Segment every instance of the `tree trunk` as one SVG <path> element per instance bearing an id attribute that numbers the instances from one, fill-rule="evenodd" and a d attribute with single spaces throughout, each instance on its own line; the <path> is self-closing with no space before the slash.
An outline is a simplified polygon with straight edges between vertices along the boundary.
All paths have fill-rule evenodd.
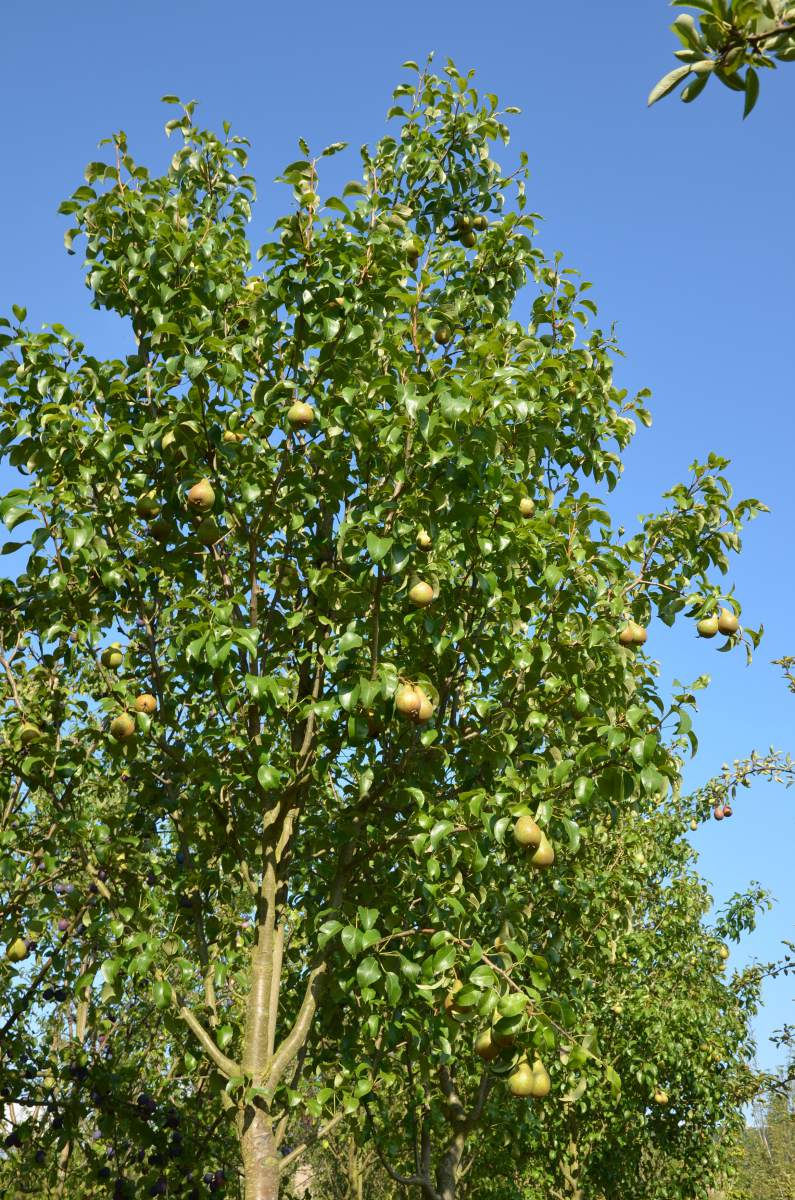
<path id="1" fill-rule="evenodd" d="M 240 1124 L 240 1144 L 244 1178 L 244 1200 L 278 1200 L 280 1183 L 279 1171 L 280 1159 L 270 1118 L 267 1112 L 258 1105 L 247 1105 L 243 1112 Z"/>
<path id="2" fill-rule="evenodd" d="M 437 1169 L 437 1189 L 439 1200 L 455 1200 L 456 1194 L 458 1175 L 465 1146 L 465 1133 L 459 1130 L 453 1136 Z"/>

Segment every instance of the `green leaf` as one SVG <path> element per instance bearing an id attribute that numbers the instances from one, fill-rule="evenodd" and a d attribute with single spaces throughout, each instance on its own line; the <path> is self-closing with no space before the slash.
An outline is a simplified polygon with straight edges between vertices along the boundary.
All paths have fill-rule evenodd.
<path id="1" fill-rule="evenodd" d="M 379 964 L 374 957 L 370 956 L 360 962 L 356 973 L 358 981 L 361 987 L 371 986 L 381 975 L 381 969 Z"/>
<path id="2" fill-rule="evenodd" d="M 661 78 L 649 94 L 647 105 L 651 106 L 675 89 L 678 83 L 690 73 L 690 65 L 676 68 Z"/>
<path id="3" fill-rule="evenodd" d="M 749 67 L 746 73 L 745 84 L 745 99 L 743 119 L 745 119 L 749 116 L 756 104 L 759 96 L 760 84 L 758 73 L 754 68 Z"/>
<path id="4" fill-rule="evenodd" d="M 591 778 L 584 776 L 579 776 L 575 782 L 574 787 L 574 795 L 577 801 L 581 803 L 586 803 L 590 798 L 594 789 L 594 782 Z"/>
<path id="5" fill-rule="evenodd" d="M 394 539 L 390 537 L 382 538 L 371 532 L 367 534 L 366 543 L 368 552 L 371 558 L 375 562 L 380 562 L 388 554 L 394 543 Z"/>

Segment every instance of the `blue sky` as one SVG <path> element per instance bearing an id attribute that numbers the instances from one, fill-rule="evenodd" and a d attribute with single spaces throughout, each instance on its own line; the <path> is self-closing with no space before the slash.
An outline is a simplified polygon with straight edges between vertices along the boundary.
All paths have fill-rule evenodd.
<path id="1" fill-rule="evenodd" d="M 648 112 L 644 97 L 672 62 L 671 10 L 663 0 L 568 0 L 566 5 L 506 0 L 501 5 L 349 2 L 339 6 L 308 0 L 298 6 L 238 0 L 136 0 L 135 5 L 86 0 L 71 6 L 43 0 L 4 5 L 0 146 L 4 185 L 0 192 L 0 310 L 26 303 L 33 325 L 60 320 L 102 352 L 119 347 L 120 331 L 110 317 L 89 310 L 78 259 L 65 256 L 57 204 L 76 186 L 101 137 L 123 127 L 135 156 L 157 166 L 166 161 L 164 92 L 200 100 L 200 119 L 216 128 L 224 118 L 253 141 L 252 167 L 261 191 L 251 235 L 255 246 L 289 197 L 270 181 L 295 154 L 299 135 L 317 149 L 337 139 L 357 146 L 376 139 L 404 58 L 421 59 L 430 49 L 477 73 L 477 85 L 523 110 L 513 121 L 512 151 L 527 149 L 531 165 L 530 208 L 544 215 L 538 241 L 592 281 L 603 325 L 615 321 L 626 356 L 616 372 L 623 387 L 653 389 L 654 426 L 637 437 L 612 511 L 627 523 L 656 507 L 662 490 L 686 477 L 689 462 L 714 450 L 728 457 L 737 494 L 761 497 L 773 511 L 752 525 L 732 574 L 748 625 L 765 624 L 766 636 L 750 669 L 740 653 L 722 656 L 687 629 L 652 628 L 648 649 L 659 656 L 666 681 L 711 672 L 714 684 L 703 696 L 697 728 L 702 749 L 686 774 L 694 786 L 727 761 L 773 745 L 795 751 L 795 705 L 770 660 L 795 651 L 795 581 L 792 562 L 793 516 L 795 244 L 791 236 L 795 164 L 791 151 L 795 66 L 764 76 L 760 104 L 744 124 L 738 96 L 712 84 L 692 107 L 670 98 Z M 793 793 L 759 784 L 741 797 L 732 820 L 700 831 L 693 838 L 719 901 L 756 879 L 769 886 L 779 903 L 734 962 L 777 955 L 780 939 L 794 936 Z M 792 980 L 769 986 L 759 1030 L 762 1065 L 774 1066 L 779 1055 L 765 1042 L 770 1030 L 795 1017 Z M 329 165 L 329 184 L 359 173 L 356 153 Z"/>

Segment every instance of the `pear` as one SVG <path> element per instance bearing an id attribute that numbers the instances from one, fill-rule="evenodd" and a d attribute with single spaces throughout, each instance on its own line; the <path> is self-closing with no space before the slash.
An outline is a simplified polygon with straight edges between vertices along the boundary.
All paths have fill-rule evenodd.
<path id="1" fill-rule="evenodd" d="M 421 687 L 414 689 L 420 694 L 421 700 L 420 707 L 417 713 L 416 718 L 418 722 L 425 723 L 431 718 L 435 710 L 435 706 L 429 697 Z"/>
<path id="2" fill-rule="evenodd" d="M 199 524 L 196 529 L 196 536 L 198 541 L 206 547 L 210 547 L 218 541 L 221 535 L 220 529 L 215 521 L 210 517 L 205 517 Z"/>
<path id="3" fill-rule="evenodd" d="M 527 519 L 533 517 L 535 510 L 535 504 L 531 497 L 521 497 L 519 504 L 519 510 L 522 517 Z"/>
<path id="4" fill-rule="evenodd" d="M 28 746 L 40 738 L 41 732 L 38 727 L 30 723 L 24 723 L 20 730 L 20 741 L 23 746 Z"/>
<path id="5" fill-rule="evenodd" d="M 450 990 L 447 994 L 444 1001 L 444 1008 L 446 1013 L 449 1014 L 456 1008 L 456 994 L 461 991 L 463 987 L 461 980 L 456 978 L 451 986 Z"/>
<path id="6" fill-rule="evenodd" d="M 449 326 L 445 324 L 441 324 L 436 330 L 434 335 L 436 343 L 441 346 L 447 345 L 452 340 L 452 332 Z"/>
<path id="7" fill-rule="evenodd" d="M 412 684 L 398 686 L 395 696 L 395 708 L 401 715 L 416 719 L 420 712 L 422 705 L 422 692 Z"/>
<path id="8" fill-rule="evenodd" d="M 654 1101 L 659 1105 L 667 1105 L 669 1101 L 668 1095 L 664 1090 L 657 1088 L 654 1093 Z"/>
<path id="9" fill-rule="evenodd" d="M 119 713 L 112 721 L 109 728 L 112 736 L 118 741 L 123 742 L 127 741 L 134 735 L 136 728 L 134 719 L 127 713 Z"/>
<path id="10" fill-rule="evenodd" d="M 713 816 L 716 821 L 722 821 L 724 817 L 723 805 L 716 805 L 713 809 Z"/>
<path id="11" fill-rule="evenodd" d="M 148 715 L 152 715 L 157 709 L 157 700 L 152 694 L 145 693 L 137 696 L 134 702 L 134 707 L 136 711 Z"/>
<path id="12" fill-rule="evenodd" d="M 432 539 L 428 532 L 424 529 L 421 529 L 418 533 L 416 539 L 416 544 L 418 549 L 426 553 L 430 552 L 433 544 Z"/>
<path id="13" fill-rule="evenodd" d="M 530 1093 L 533 1098 L 543 1098 L 548 1095 L 551 1087 L 551 1082 L 549 1074 L 540 1059 L 536 1059 L 532 1068 L 532 1089 Z"/>
<path id="14" fill-rule="evenodd" d="M 123 652 L 118 642 L 114 642 L 101 653 L 101 664 L 107 668 L 115 670 L 123 663 Z"/>
<path id="15" fill-rule="evenodd" d="M 540 843 L 537 849 L 530 859 L 531 865 L 538 869 L 547 869 L 554 863 L 555 857 L 553 846 L 542 831 Z"/>
<path id="16" fill-rule="evenodd" d="M 520 815 L 516 821 L 513 832 L 517 844 L 523 847 L 536 850 L 540 847 L 543 836 L 542 831 L 533 818 L 527 815 Z"/>
<path id="17" fill-rule="evenodd" d="M 500 1055 L 501 1047 L 495 1042 L 491 1029 L 487 1029 L 479 1034 L 474 1043 L 474 1048 L 476 1055 L 486 1062 L 490 1062 Z"/>
<path id="18" fill-rule="evenodd" d="M 480 214 L 473 217 L 472 224 L 473 229 L 482 232 L 488 228 L 488 220 L 486 216 L 482 214 Z"/>
<path id="19" fill-rule="evenodd" d="M 721 634 L 728 636 L 735 634 L 738 630 L 739 626 L 739 619 L 732 611 L 722 608 L 718 617 L 718 629 Z"/>
<path id="20" fill-rule="evenodd" d="M 527 1061 L 523 1059 L 508 1078 L 508 1087 L 513 1096 L 521 1098 L 529 1097 L 534 1095 L 534 1073 Z"/>
<path id="21" fill-rule="evenodd" d="M 694 818 L 690 822 L 690 830 L 695 832 L 698 828 L 698 823 Z"/>
<path id="22" fill-rule="evenodd" d="M 434 594 L 433 587 L 425 581 L 419 581 L 410 588 L 408 595 L 409 599 L 414 606 L 419 607 L 425 607 L 431 604 L 434 598 Z"/>
<path id="23" fill-rule="evenodd" d="M 725 944 L 721 944 L 718 952 L 720 959 L 724 961 L 728 960 L 730 953 L 729 948 Z"/>
<path id="24" fill-rule="evenodd" d="M 211 511 L 214 506 L 215 500 L 215 493 L 208 479 L 204 478 L 192 487 L 190 489 L 187 494 L 187 500 L 188 504 L 193 511 L 200 513 L 205 513 Z"/>
<path id="25" fill-rule="evenodd" d="M 140 497 L 136 504 L 136 514 L 142 519 L 148 521 L 154 520 L 158 515 L 160 508 L 159 504 L 152 492 Z"/>
<path id="26" fill-rule="evenodd" d="M 719 629 L 719 620 L 717 616 L 712 616 L 698 621 L 697 626 L 698 635 L 703 638 L 709 639 L 715 637 Z"/>
<path id="27" fill-rule="evenodd" d="M 728 803 L 723 806 L 723 818 L 730 818 L 733 814 L 733 809 Z"/>
<path id="28" fill-rule="evenodd" d="M 289 408 L 287 414 L 287 420 L 289 425 L 294 428 L 306 428 L 314 421 L 315 415 L 314 408 L 306 402 L 296 401 Z"/>
<path id="29" fill-rule="evenodd" d="M 17 938 L 7 945 L 6 952 L 6 958 L 12 962 L 19 962 L 23 960 L 28 956 L 29 950 L 26 942 L 21 938 Z"/>
<path id="30" fill-rule="evenodd" d="M 163 543 L 171 539 L 172 528 L 169 522 L 163 519 L 156 519 L 151 523 L 150 530 L 153 536 L 158 542 Z"/>
<path id="31" fill-rule="evenodd" d="M 476 245 L 477 237 L 473 230 L 469 230 L 460 236 L 460 242 L 467 248 L 472 248 Z"/>
<path id="32" fill-rule="evenodd" d="M 243 442 L 245 439 L 245 434 L 241 431 L 237 431 L 228 429 L 223 432 L 222 438 L 223 442 L 229 444 L 234 444 Z"/>
<path id="33" fill-rule="evenodd" d="M 459 234 L 468 233 L 473 227 L 473 221 L 467 214 L 457 214 L 454 218 L 454 222 L 456 230 Z"/>
<path id="34" fill-rule="evenodd" d="M 647 637 L 647 630 L 632 620 L 631 619 L 623 629 L 619 632 L 618 639 L 622 646 L 629 648 L 645 644 Z"/>

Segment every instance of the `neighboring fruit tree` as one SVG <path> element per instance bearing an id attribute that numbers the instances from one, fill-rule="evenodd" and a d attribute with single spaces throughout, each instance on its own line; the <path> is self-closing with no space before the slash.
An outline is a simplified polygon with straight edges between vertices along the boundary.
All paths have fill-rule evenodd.
<path id="1" fill-rule="evenodd" d="M 760 69 L 775 69 L 779 63 L 795 61 L 795 5 L 789 0 L 673 0 L 673 6 L 697 11 L 697 19 L 689 12 L 678 14 L 672 28 L 681 45 L 675 53 L 681 64 L 664 76 L 651 91 L 648 101 L 650 105 L 681 86 L 680 98 L 687 103 L 696 99 L 713 76 L 728 88 L 741 93 L 744 98 L 744 118 L 753 110 L 760 93 Z"/>
<path id="2" fill-rule="evenodd" d="M 638 830 L 679 791 L 680 751 L 692 744 L 689 689 L 664 702 L 643 644 L 650 617 L 700 619 L 732 601 L 717 581 L 758 501 L 733 503 L 722 460 L 711 455 L 629 539 L 613 529 L 605 504 L 645 403 L 614 385 L 611 338 L 592 326 L 587 285 L 539 252 L 525 204 L 526 156 L 506 174 L 489 149 L 508 134 L 496 102 L 449 65 L 440 77 L 411 65 L 394 99 L 395 133 L 363 153 L 363 177 L 321 202 L 318 169 L 339 143 L 284 170 L 294 207 L 255 255 L 246 237 L 254 190 L 243 139 L 198 129 L 190 104 L 166 128 L 183 141 L 161 177 L 133 161 L 123 133 L 66 204 L 68 245 L 84 244 L 91 303 L 121 316 L 133 351 L 101 360 L 60 324 L 31 332 L 19 307 L 1 329 L 2 457 L 23 476 L 0 505 L 19 573 L 2 585 L 4 872 L 17 889 L 4 921 L 7 1020 L 19 1031 L 55 1021 L 57 1054 L 45 1038 L 31 1057 L 20 1034 L 11 1051 L 30 1066 L 29 1100 L 53 1087 L 38 1070 L 79 1071 L 68 1112 L 49 1106 L 26 1131 L 54 1149 L 49 1171 L 66 1170 L 95 1075 L 104 1077 L 102 1038 L 116 1022 L 138 1046 L 137 1013 L 153 1012 L 155 1104 L 201 1111 L 237 1138 L 246 1200 L 271 1200 L 302 1148 L 284 1142 L 296 1110 L 309 1115 L 320 1137 L 391 1088 L 390 1056 L 406 1028 L 447 1067 L 472 1052 L 436 1036 L 446 994 L 452 1031 L 468 1011 L 512 1046 L 493 1067 L 495 1080 L 528 1061 L 533 1093 L 577 1087 L 582 1064 L 555 1060 L 585 1041 L 595 1018 L 576 958 L 582 940 L 612 945 L 653 873 L 624 854 Z M 151 1163 L 131 1130 L 116 1146 L 114 1124 L 137 1098 L 123 1091 L 98 1123 L 90 1170 L 111 1169 L 113 1194 L 194 1195 L 209 1170 L 199 1144 L 188 1165 L 155 1146 Z M 659 1087 L 683 1086 L 644 1045 L 631 1087 L 640 1119 Z M 616 1092 L 622 1082 L 605 1049 L 584 1064 Z M 44 879 L 71 885 L 59 929 Z M 503 921 L 501 967 L 489 950 Z M 738 628 L 725 645 L 756 640 Z M 23 1164 L 31 1179 L 42 1145 Z"/>

